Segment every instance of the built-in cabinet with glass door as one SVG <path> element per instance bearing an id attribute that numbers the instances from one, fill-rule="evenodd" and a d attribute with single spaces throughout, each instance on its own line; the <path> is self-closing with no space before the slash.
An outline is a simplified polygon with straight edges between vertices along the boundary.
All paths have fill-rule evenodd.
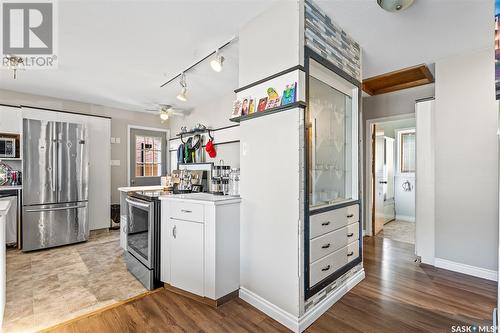
<path id="1" fill-rule="evenodd" d="M 310 297 L 327 286 L 361 262 L 361 220 L 359 196 L 359 110 L 360 84 L 314 52 L 306 50 L 307 96 L 308 106 L 306 110 L 306 146 L 305 243 L 305 297 Z"/>

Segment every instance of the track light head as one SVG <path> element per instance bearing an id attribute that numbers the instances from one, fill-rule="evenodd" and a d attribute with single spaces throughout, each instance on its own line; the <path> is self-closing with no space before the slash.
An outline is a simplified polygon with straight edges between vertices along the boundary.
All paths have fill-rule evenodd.
<path id="1" fill-rule="evenodd" d="M 187 86 L 185 73 L 182 73 L 181 75 L 180 82 L 181 90 L 180 94 L 177 95 L 177 99 L 184 102 L 187 101 Z"/>
<path id="2" fill-rule="evenodd" d="M 217 49 L 214 57 L 210 62 L 211 68 L 216 72 L 221 72 L 222 70 L 224 58 L 221 54 L 220 56 L 219 49 L 218 51 Z"/>

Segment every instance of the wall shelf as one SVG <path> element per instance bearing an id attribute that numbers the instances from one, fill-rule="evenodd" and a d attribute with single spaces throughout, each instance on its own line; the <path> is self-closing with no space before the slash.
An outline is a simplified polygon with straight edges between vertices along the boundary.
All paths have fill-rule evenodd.
<path id="1" fill-rule="evenodd" d="M 255 112 L 251 114 L 232 118 L 231 117 L 230 121 L 239 123 L 242 121 L 244 121 L 276 113 L 296 108 L 305 108 L 307 103 L 300 101 L 289 104 L 272 108 L 266 110 L 261 112 Z"/>

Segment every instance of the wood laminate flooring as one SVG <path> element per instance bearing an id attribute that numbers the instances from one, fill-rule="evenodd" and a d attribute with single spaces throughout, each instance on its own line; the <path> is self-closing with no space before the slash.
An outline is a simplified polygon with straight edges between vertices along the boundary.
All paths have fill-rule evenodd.
<path id="1" fill-rule="evenodd" d="M 378 237 L 364 238 L 364 262 L 366 278 L 332 307 L 306 330 L 311 333 L 328 332 L 450 332 L 452 325 L 491 325 L 491 313 L 495 305 L 496 283 L 432 267 L 414 263 L 413 245 Z M 240 299 L 233 300 L 216 309 L 160 288 L 159 291 L 112 308 L 83 317 L 55 327 L 46 331 L 51 333 L 142 332 L 289 332 L 286 328 Z"/>

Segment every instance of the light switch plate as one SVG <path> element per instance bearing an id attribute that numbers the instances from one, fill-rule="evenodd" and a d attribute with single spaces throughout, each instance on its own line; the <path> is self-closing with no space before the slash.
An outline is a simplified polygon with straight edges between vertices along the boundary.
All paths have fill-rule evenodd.
<path id="1" fill-rule="evenodd" d="M 116 143 L 116 139 L 113 137 L 111 137 L 111 141 L 112 145 L 114 143 Z"/>
<path id="2" fill-rule="evenodd" d="M 111 166 L 120 166 L 121 162 L 120 164 L 120 160 L 111 160 Z"/>
<path id="3" fill-rule="evenodd" d="M 120 144 L 121 140 L 120 141 L 120 137 L 116 137 L 115 139 L 115 143 L 118 144 Z"/>

